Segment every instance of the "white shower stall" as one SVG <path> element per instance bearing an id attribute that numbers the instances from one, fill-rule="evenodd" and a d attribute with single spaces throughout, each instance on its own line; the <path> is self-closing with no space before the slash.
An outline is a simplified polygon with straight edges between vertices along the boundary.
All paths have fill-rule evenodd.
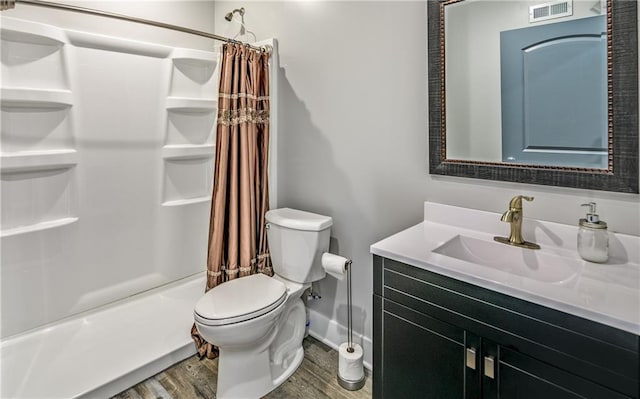
<path id="1" fill-rule="evenodd" d="M 123 34 L 106 34 L 77 30 L 2 15 L 1 136 L 0 160 L 1 176 L 1 380 L 0 397 L 100 397 L 112 395 L 196 352 L 190 337 L 193 307 L 205 287 L 206 253 L 212 185 L 217 94 L 218 43 L 211 41 L 211 51 L 177 47 L 136 40 Z"/>

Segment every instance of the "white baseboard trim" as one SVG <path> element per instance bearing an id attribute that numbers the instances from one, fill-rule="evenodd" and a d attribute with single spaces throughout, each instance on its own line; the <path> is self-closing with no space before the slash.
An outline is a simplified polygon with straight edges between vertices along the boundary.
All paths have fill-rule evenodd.
<path id="1" fill-rule="evenodd" d="M 347 328 L 339 323 L 312 309 L 309 309 L 310 326 L 309 331 L 309 335 L 338 351 L 339 344 L 347 341 Z M 362 335 L 354 332 L 353 341 L 359 344 L 363 347 L 364 355 L 363 363 L 365 368 L 372 371 L 372 342 L 371 338 Z"/>

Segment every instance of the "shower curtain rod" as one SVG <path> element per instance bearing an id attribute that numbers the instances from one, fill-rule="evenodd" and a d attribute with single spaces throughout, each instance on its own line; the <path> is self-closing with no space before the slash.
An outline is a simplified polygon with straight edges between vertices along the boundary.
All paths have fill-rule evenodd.
<path id="1" fill-rule="evenodd" d="M 241 44 L 256 50 L 270 52 L 269 48 L 265 46 L 254 46 L 248 43 L 244 43 L 230 38 L 202 31 L 152 20 L 140 18 L 104 11 L 88 8 L 51 2 L 39 0 L 0 0 L 0 11 L 15 8 L 16 3 L 59 9 L 94 15 L 117 19 L 159 27 L 204 37 L 225 42 Z"/>

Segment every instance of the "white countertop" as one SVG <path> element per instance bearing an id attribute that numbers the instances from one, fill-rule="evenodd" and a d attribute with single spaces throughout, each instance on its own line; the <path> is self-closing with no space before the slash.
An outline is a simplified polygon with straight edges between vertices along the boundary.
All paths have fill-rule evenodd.
<path id="1" fill-rule="evenodd" d="M 610 256 L 608 263 L 600 264 L 583 261 L 577 253 L 576 244 L 577 227 L 526 219 L 526 213 L 523 223 L 523 238 L 538 243 L 546 253 L 571 259 L 578 267 L 571 277 L 559 282 L 544 282 L 432 252 L 442 244 L 459 235 L 492 242 L 495 235 L 508 235 L 509 225 L 500 221 L 500 214 L 426 202 L 425 207 L 425 221 L 371 245 L 371 253 L 505 294 L 640 335 L 640 237 L 609 232 Z"/>

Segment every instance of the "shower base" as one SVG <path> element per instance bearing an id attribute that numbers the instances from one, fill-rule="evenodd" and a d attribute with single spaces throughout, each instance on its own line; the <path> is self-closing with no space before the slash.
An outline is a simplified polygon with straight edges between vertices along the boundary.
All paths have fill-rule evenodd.
<path id="1" fill-rule="evenodd" d="M 195 304 L 203 294 L 206 278 L 204 272 L 137 295 L 121 301 L 3 340 L 0 347 L 1 361 L 0 398 L 85 398 L 110 397 L 184 359 L 196 353 L 190 334 Z"/>

